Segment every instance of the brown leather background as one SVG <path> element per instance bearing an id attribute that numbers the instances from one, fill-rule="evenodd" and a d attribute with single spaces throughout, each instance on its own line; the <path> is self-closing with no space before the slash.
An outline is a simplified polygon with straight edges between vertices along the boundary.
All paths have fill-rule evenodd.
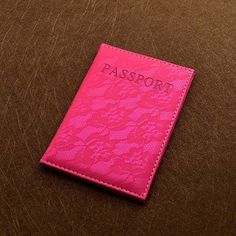
<path id="1" fill-rule="evenodd" d="M 108 1 L 102 0 L 47 0 L 0 0 L 0 168 L 0 235 L 7 235 L 186 235 L 233 235 L 235 231 L 236 212 L 235 175 L 235 100 L 235 89 L 236 19 L 236 2 L 232 0 L 171 0 L 167 1 L 157 0 Z M 107 43 L 196 69 L 196 76 L 158 173 L 156 177 L 146 204 L 142 205 L 81 181 L 42 167 L 38 163 L 63 118 L 91 63 L 101 42 Z"/>

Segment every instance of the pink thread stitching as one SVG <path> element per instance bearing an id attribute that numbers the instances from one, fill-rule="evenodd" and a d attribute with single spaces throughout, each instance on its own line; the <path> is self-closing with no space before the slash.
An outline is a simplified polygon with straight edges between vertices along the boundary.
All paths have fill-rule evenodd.
<path id="1" fill-rule="evenodd" d="M 93 180 L 99 183 L 105 184 L 107 186 L 113 187 L 118 190 L 121 190 L 132 194 L 138 196 L 144 196 L 141 194 L 139 194 L 123 188 L 109 183 L 103 181 L 93 177 L 91 177 L 87 175 L 81 173 L 77 171 L 72 170 L 61 166 L 57 164 L 53 163 L 50 161 L 43 160 L 42 162 L 44 163 L 48 163 L 48 164 L 59 168 L 69 172 L 77 175 L 78 176 L 85 177 L 86 179 Z"/>
<path id="2" fill-rule="evenodd" d="M 104 44 L 101 45 L 104 46 L 105 46 L 109 48 L 114 50 L 121 51 L 121 52 L 133 55 L 137 57 L 143 58 L 143 59 L 155 61 L 161 64 L 167 64 L 167 65 L 179 68 L 183 70 L 186 70 L 190 72 L 193 72 L 193 69 L 188 68 L 178 65 L 165 61 L 159 60 L 161 59 L 154 58 L 150 56 L 146 56 L 135 52 L 128 51 L 124 49 L 118 48 L 104 43 Z"/>

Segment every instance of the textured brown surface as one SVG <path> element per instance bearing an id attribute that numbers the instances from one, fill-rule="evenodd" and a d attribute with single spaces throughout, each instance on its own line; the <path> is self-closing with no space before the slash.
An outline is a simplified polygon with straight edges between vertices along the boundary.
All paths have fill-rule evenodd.
<path id="1" fill-rule="evenodd" d="M 25 0 L 0 0 L 0 147 L 0 235 L 9 235 L 153 235 L 233 235 L 235 231 L 235 159 L 233 134 L 235 130 L 234 119 L 235 97 L 233 89 L 235 85 L 235 31 L 236 2 L 232 0 L 163 1 L 159 0 L 141 1 L 127 1 Z M 41 167 L 38 162 L 57 129 L 85 75 L 101 42 L 106 42 L 114 45 L 186 66 L 195 68 L 197 73 L 179 120 L 150 193 L 148 200 L 144 206 L 75 179 Z"/>

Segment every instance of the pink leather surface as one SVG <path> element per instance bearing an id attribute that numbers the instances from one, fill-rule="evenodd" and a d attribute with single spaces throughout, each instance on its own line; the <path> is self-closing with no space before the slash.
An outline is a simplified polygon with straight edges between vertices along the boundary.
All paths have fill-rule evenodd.
<path id="1" fill-rule="evenodd" d="M 110 46 L 106 44 L 102 44 L 94 60 L 61 125 L 40 162 L 47 165 L 128 195 L 132 196 L 140 200 L 145 200 L 167 144 L 193 78 L 194 70 Z"/>

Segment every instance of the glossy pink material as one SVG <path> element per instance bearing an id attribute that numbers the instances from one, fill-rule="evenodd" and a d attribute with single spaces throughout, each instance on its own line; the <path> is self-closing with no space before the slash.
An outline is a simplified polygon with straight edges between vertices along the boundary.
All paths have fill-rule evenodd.
<path id="1" fill-rule="evenodd" d="M 47 165 L 106 187 L 142 200 L 146 199 L 149 190 L 156 171 L 160 163 L 163 154 L 193 78 L 194 70 L 117 48 L 106 44 L 102 44 L 93 63 L 88 72 L 72 104 L 61 125 L 40 162 Z"/>

